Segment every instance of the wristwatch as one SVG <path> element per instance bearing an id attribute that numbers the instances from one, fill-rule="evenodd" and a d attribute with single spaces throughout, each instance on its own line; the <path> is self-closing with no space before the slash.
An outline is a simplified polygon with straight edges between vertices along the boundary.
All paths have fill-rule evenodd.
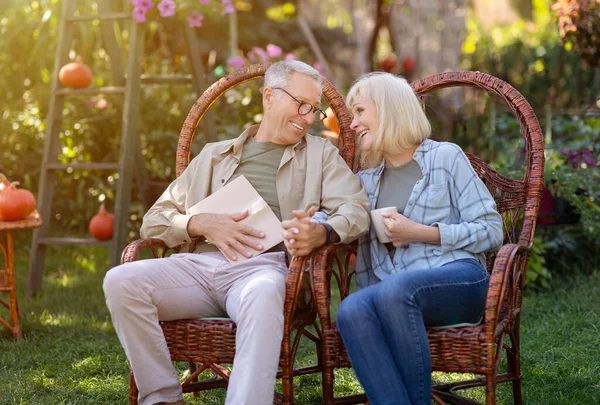
<path id="1" fill-rule="evenodd" d="M 333 241 L 333 233 L 334 231 L 331 225 L 327 223 L 326 223 L 321 224 L 325 227 L 326 231 L 326 245 L 328 245 L 332 243 Z"/>

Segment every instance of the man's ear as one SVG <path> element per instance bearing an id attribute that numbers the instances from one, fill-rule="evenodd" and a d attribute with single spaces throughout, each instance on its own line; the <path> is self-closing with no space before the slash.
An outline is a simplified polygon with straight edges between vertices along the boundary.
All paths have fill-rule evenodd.
<path id="1" fill-rule="evenodd" d="M 273 98 L 275 97 L 273 89 L 269 87 L 266 87 L 263 91 L 263 106 L 265 110 L 269 109 L 271 106 L 273 102 Z"/>

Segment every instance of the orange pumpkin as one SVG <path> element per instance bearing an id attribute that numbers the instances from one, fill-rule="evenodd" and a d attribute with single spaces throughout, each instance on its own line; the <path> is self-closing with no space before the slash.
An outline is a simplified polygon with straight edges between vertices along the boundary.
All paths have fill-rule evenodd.
<path id="1" fill-rule="evenodd" d="M 403 70 L 406 74 L 411 73 L 415 70 L 416 66 L 416 60 L 414 59 L 410 56 L 406 56 L 403 60 L 402 62 L 402 66 Z"/>
<path id="2" fill-rule="evenodd" d="M 0 192 L 0 217 L 4 221 L 16 221 L 27 217 L 36 209 L 36 200 L 32 193 L 27 190 L 17 188 L 19 182 L 14 182 Z"/>
<path id="3" fill-rule="evenodd" d="M 98 212 L 91 220 L 89 224 L 89 231 L 92 236 L 96 239 L 100 241 L 104 241 L 112 239 L 113 233 L 114 215 L 107 212 L 102 206 Z"/>
<path id="4" fill-rule="evenodd" d="M 333 110 L 332 110 L 330 106 L 325 112 L 327 116 L 323 121 L 323 123 L 329 130 L 338 134 L 339 134 L 339 124 L 336 116 Z"/>
<path id="5" fill-rule="evenodd" d="M 74 62 L 64 65 L 59 72 L 59 80 L 64 86 L 74 88 L 87 88 L 92 82 L 93 78 L 92 73 L 90 68 L 79 59 Z"/>

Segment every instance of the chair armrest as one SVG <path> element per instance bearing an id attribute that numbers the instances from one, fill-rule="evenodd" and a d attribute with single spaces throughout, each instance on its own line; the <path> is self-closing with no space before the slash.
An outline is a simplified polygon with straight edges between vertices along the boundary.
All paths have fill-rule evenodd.
<path id="1" fill-rule="evenodd" d="M 327 245 L 319 248 L 312 252 L 307 263 L 309 267 L 311 288 L 318 315 L 321 321 L 321 325 L 324 331 L 332 329 L 331 308 L 331 277 L 335 276 L 340 292 L 340 298 L 343 300 L 349 293 L 350 281 L 353 273 L 348 271 L 350 255 L 356 253 L 356 243 L 349 244 Z M 339 257 L 338 252 L 339 248 L 345 250 L 345 256 L 343 260 Z M 337 263 L 337 273 L 334 268 L 334 263 Z"/>
<path id="2" fill-rule="evenodd" d="M 496 329 L 500 327 L 501 329 L 506 327 L 511 328 L 514 321 L 519 314 L 521 309 L 523 285 L 527 263 L 530 253 L 530 249 L 525 246 L 517 244 L 505 244 L 498 252 L 495 258 L 487 294 L 485 313 L 485 326 L 486 336 L 492 339 L 501 331 Z M 499 323 L 504 319 L 500 319 L 503 314 L 507 317 L 506 322 Z"/>
<path id="3" fill-rule="evenodd" d="M 298 304 L 302 288 L 302 279 L 308 275 L 305 274 L 306 264 L 308 260 L 308 256 L 304 257 L 293 257 L 288 268 L 285 283 L 284 312 L 284 334 L 290 334 L 295 328 L 294 315 L 298 309 Z"/>
<path id="4" fill-rule="evenodd" d="M 154 239 L 140 239 L 133 241 L 126 246 L 122 253 L 121 260 L 121 264 L 122 264 L 138 260 L 140 252 L 145 248 L 149 248 L 152 253 L 156 258 L 160 257 L 164 257 L 169 249 L 168 247 L 162 240 L 153 238 Z M 163 253 L 159 255 L 157 248 L 163 249 Z"/>

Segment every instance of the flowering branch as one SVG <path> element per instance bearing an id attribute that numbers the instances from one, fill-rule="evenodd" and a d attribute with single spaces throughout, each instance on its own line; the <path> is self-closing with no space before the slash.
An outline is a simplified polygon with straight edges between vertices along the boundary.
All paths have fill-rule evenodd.
<path id="1" fill-rule="evenodd" d="M 171 17 L 181 10 L 183 13 L 187 12 L 186 19 L 190 27 L 201 27 L 204 19 L 204 15 L 201 10 L 207 11 L 210 6 L 215 15 L 220 10 L 222 16 L 236 12 L 235 8 L 231 0 L 198 0 L 194 1 L 195 5 L 189 5 L 193 0 L 183 1 L 179 1 L 184 5 L 178 9 L 175 0 L 160 0 L 156 5 L 156 9 L 158 10 L 160 17 Z M 155 6 L 155 0 L 130 0 L 130 3 L 134 6 L 132 14 L 137 23 L 144 23 L 147 19 L 147 15 Z"/>

